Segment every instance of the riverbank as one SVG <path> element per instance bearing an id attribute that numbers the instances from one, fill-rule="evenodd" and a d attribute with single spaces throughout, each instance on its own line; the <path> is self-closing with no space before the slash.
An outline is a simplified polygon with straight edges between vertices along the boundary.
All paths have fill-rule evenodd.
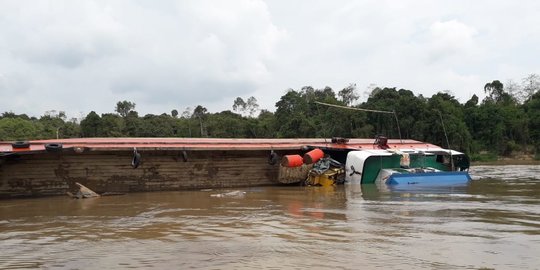
<path id="1" fill-rule="evenodd" d="M 495 154 L 487 152 L 482 152 L 478 154 L 470 154 L 471 162 L 471 166 L 480 165 L 540 165 L 540 154 L 534 154 L 533 151 L 521 152 L 516 151 L 508 156 L 499 156 Z"/>
<path id="2" fill-rule="evenodd" d="M 492 165 L 498 166 L 507 165 L 540 165 L 540 160 L 520 160 L 504 159 L 504 160 L 484 161 L 477 161 L 471 162 L 471 166 Z"/>
<path id="3" fill-rule="evenodd" d="M 495 159 L 491 160 L 472 161 L 471 164 L 472 166 L 487 165 L 540 165 L 540 161 L 539 159 L 535 159 L 534 156 L 530 155 L 519 155 L 521 156 L 509 157 L 499 157 Z"/>

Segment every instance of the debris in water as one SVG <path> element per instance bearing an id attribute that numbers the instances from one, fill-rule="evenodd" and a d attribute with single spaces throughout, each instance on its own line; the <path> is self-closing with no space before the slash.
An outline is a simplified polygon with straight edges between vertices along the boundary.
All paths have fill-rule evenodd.
<path id="1" fill-rule="evenodd" d="M 242 198 L 245 196 L 246 192 L 242 191 L 234 191 L 225 193 L 213 194 L 209 195 L 212 197 L 216 197 L 221 198 L 221 197 L 238 198 Z"/>
<path id="2" fill-rule="evenodd" d="M 79 190 L 74 194 L 70 192 L 67 192 L 67 196 L 68 195 L 73 198 L 81 199 L 86 198 L 100 197 L 100 195 L 88 188 L 81 184 L 77 182 L 75 183 L 79 188 Z"/>

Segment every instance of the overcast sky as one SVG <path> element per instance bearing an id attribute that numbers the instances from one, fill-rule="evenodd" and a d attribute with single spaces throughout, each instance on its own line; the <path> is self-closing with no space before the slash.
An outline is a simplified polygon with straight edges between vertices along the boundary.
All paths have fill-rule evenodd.
<path id="1" fill-rule="evenodd" d="M 307 84 L 316 88 L 332 87 L 336 92 L 352 83 L 356 84 L 361 95 L 370 86 L 405 88 L 428 97 L 440 91 L 449 90 L 463 103 L 475 94 L 482 97 L 485 83 L 497 79 L 503 82 L 512 79 L 517 81 L 531 73 L 540 73 L 540 1 L 431 1 L 290 1 L 239 0 L 235 1 L 74 1 L 70 0 L 40 1 L 0 0 L 0 112 L 9 111 L 38 116 L 49 110 L 66 111 L 70 117 L 79 117 L 93 110 L 99 113 L 113 112 L 117 101 L 126 100 L 135 102 L 140 116 L 149 113 L 159 114 L 176 109 L 181 113 L 186 107 L 205 106 L 212 112 L 231 109 L 235 97 L 256 97 L 262 108 L 274 111 L 276 103 L 288 88 L 299 89 Z"/>

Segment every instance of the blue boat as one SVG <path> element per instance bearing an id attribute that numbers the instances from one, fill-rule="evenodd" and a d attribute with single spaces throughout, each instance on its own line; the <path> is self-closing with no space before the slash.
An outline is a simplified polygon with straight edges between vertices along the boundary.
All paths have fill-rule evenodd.
<path id="1" fill-rule="evenodd" d="M 470 164 L 468 157 L 463 153 L 453 150 L 439 148 L 435 149 L 379 149 L 352 151 L 348 153 L 346 165 L 346 181 L 353 183 L 385 185 L 392 189 L 414 189 L 423 188 L 429 186 L 450 186 L 467 184 L 471 179 L 468 171 Z"/>
<path id="2" fill-rule="evenodd" d="M 444 172 L 439 172 L 415 173 L 397 173 L 390 176 L 386 182 L 387 185 L 412 185 L 421 186 L 428 185 L 432 186 L 441 185 L 460 185 L 467 182 L 471 180 L 471 178 L 468 172 Z"/>

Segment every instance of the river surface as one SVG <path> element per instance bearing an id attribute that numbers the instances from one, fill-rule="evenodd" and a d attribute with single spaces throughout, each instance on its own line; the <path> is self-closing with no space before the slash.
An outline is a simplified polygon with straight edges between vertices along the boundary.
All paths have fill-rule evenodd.
<path id="1" fill-rule="evenodd" d="M 291 186 L 173 192 L 142 193 L 78 200 L 62 197 L 9 200 L 0 201 L 0 269 L 40 268 L 45 269 L 191 269 L 484 269 L 540 269 L 540 166 L 478 166 L 470 169 L 474 180 L 467 186 L 398 192 L 372 185 L 362 186 L 351 184 L 328 188 Z"/>

